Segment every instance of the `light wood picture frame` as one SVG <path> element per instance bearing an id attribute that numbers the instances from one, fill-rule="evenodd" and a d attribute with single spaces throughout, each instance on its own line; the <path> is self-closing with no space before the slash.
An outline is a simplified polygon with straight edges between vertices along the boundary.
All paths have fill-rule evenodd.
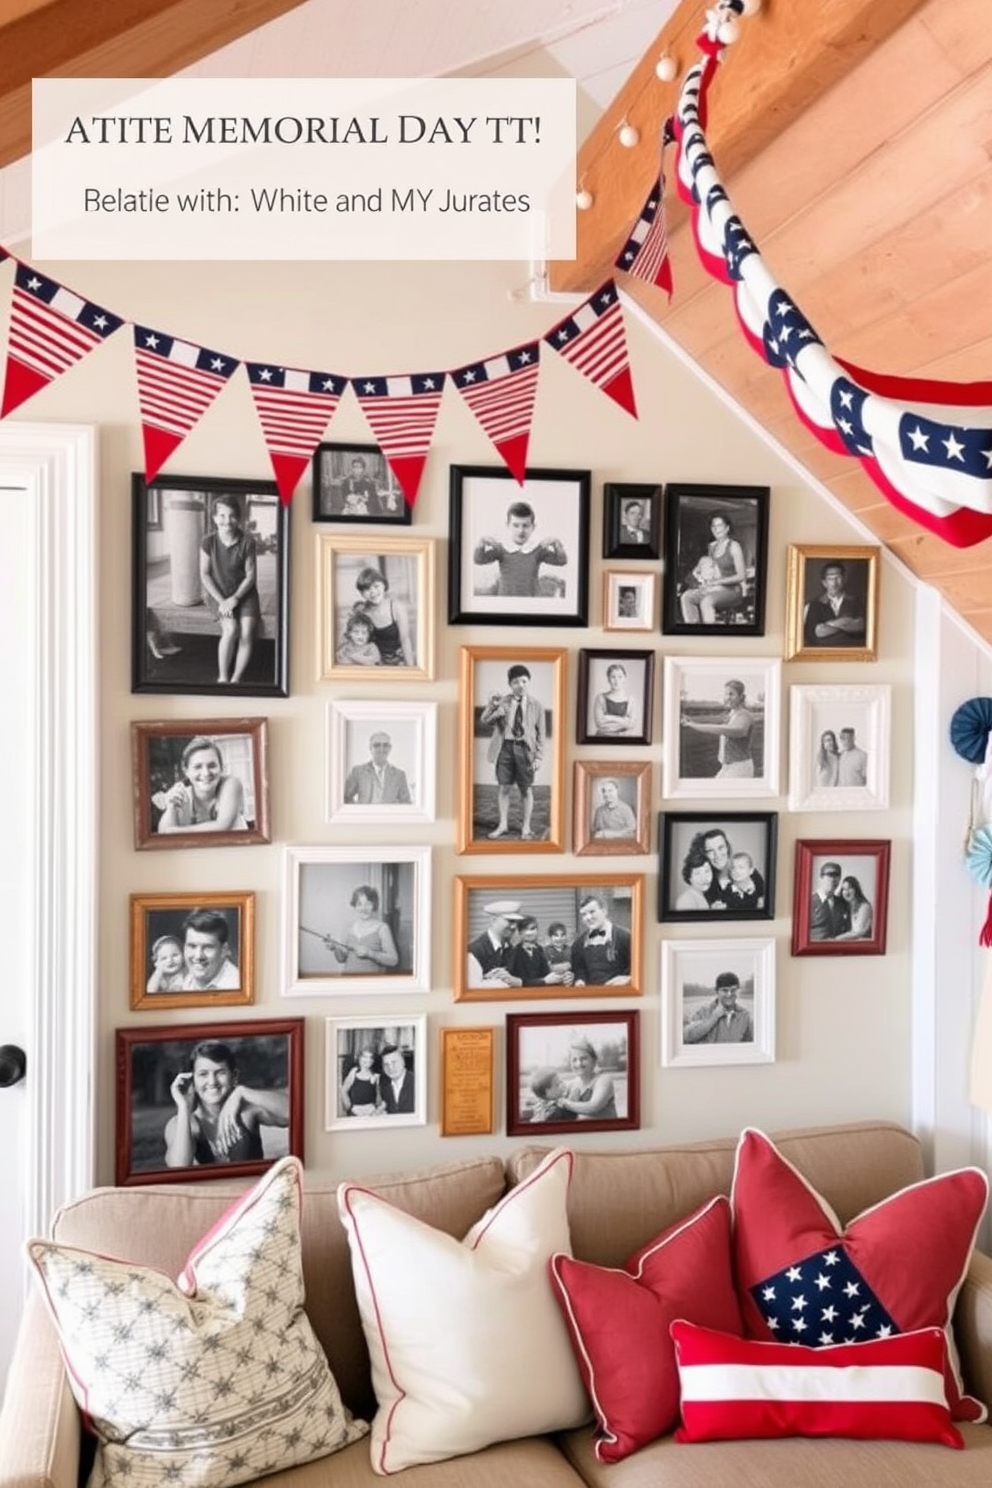
<path id="1" fill-rule="evenodd" d="M 434 677 L 435 636 L 434 627 L 435 544 L 432 539 L 383 535 L 369 531 L 357 537 L 321 532 L 317 534 L 318 638 L 318 680 L 387 681 L 391 684 L 430 680 Z"/>
<path id="2" fill-rule="evenodd" d="M 249 1005 L 255 1000 L 254 936 L 255 893 L 228 891 L 208 894 L 170 893 L 130 895 L 130 1006 L 136 1010 Z"/>
<path id="3" fill-rule="evenodd" d="M 878 647 L 879 580 L 882 548 L 868 545 L 791 544 L 787 554 L 786 631 L 786 660 L 841 662 L 877 660 Z"/>
<path id="4" fill-rule="evenodd" d="M 496 1057 L 497 1029 L 493 1026 L 444 1026 L 439 1031 L 441 1061 L 440 1082 L 440 1133 L 442 1137 L 488 1135 L 494 1131 L 496 1118 Z"/>
<path id="5" fill-rule="evenodd" d="M 576 760 L 573 767 L 573 851 L 578 856 L 622 856 L 649 852 L 652 765 L 650 761 Z"/>
<path id="6" fill-rule="evenodd" d="M 263 844 L 269 842 L 268 726 L 264 718 L 205 719 L 132 722 L 131 732 L 133 813 L 135 846 L 139 851 Z"/>

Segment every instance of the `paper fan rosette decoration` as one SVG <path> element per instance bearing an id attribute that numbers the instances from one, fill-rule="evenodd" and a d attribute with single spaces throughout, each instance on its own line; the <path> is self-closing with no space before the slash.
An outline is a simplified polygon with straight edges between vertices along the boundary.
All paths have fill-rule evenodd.
<path id="1" fill-rule="evenodd" d="M 965 865 L 970 877 L 990 891 L 988 911 L 979 936 L 979 943 L 986 947 L 992 946 L 992 697 L 975 697 L 962 704 L 952 716 L 949 732 L 952 745 L 958 755 L 975 766 L 971 806 L 965 850 Z"/>

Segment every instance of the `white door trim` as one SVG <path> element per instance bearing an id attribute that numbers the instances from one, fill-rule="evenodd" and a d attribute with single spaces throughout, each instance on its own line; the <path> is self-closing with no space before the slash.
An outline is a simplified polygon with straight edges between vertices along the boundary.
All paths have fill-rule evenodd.
<path id="1" fill-rule="evenodd" d="M 97 797 L 96 558 L 95 528 L 96 438 L 90 426 L 0 422 L 0 485 L 23 488 L 31 516 L 31 541 L 22 561 L 30 567 L 32 613 L 25 615 L 22 633 L 4 643 L 30 645 L 34 692 L 21 711 L 31 743 L 24 778 L 14 786 L 28 792 L 37 829 L 23 865 L 29 900 L 30 1015 L 26 1087 L 28 1144 L 23 1219 L 26 1234 L 46 1234 L 55 1207 L 93 1185 L 95 1142 L 93 1075 L 96 1049 Z"/>

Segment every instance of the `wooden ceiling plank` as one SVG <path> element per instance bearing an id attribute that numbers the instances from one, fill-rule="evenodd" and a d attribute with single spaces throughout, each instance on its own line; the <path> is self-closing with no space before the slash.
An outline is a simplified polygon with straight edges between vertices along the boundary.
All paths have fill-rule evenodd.
<path id="1" fill-rule="evenodd" d="M 733 64 L 723 68 L 713 84 L 709 141 L 726 180 L 762 150 L 814 101 L 912 15 L 925 0 L 835 0 L 829 5 L 803 6 L 776 5 L 745 21 L 733 50 Z M 683 0 L 580 150 L 576 173 L 595 197 L 593 209 L 577 215 L 577 259 L 553 263 L 549 278 L 555 290 L 590 291 L 606 276 L 656 171 L 657 154 L 643 150 L 625 150 L 616 138 L 619 125 L 625 117 L 650 138 L 674 103 L 677 85 L 660 85 L 653 68 L 666 48 L 684 69 L 696 59 L 700 14 L 695 0 Z"/>
<path id="2" fill-rule="evenodd" d="M 78 0 L 53 0 L 31 9 L 20 2 L 18 15 L 0 26 L 0 166 L 31 151 L 31 78 L 50 76 L 99 77 L 166 77 L 305 2 L 301 0 L 164 0 L 103 0 L 82 6 Z"/>

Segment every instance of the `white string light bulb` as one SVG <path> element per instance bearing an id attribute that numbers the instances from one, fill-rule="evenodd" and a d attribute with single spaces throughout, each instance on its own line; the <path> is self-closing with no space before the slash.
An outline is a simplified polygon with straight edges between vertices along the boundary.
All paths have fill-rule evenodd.
<path id="1" fill-rule="evenodd" d="M 656 64 L 655 71 L 657 78 L 665 83 L 673 81 L 677 74 L 677 64 L 674 58 L 667 52 L 661 56 Z"/>
<path id="2" fill-rule="evenodd" d="M 578 209 L 584 211 L 589 210 L 592 206 L 594 200 L 593 195 L 585 186 L 580 186 L 575 195 L 575 204 Z"/>
<path id="3" fill-rule="evenodd" d="M 636 127 L 625 120 L 618 131 L 618 138 L 621 145 L 626 148 L 634 148 L 639 143 L 640 135 Z"/>

